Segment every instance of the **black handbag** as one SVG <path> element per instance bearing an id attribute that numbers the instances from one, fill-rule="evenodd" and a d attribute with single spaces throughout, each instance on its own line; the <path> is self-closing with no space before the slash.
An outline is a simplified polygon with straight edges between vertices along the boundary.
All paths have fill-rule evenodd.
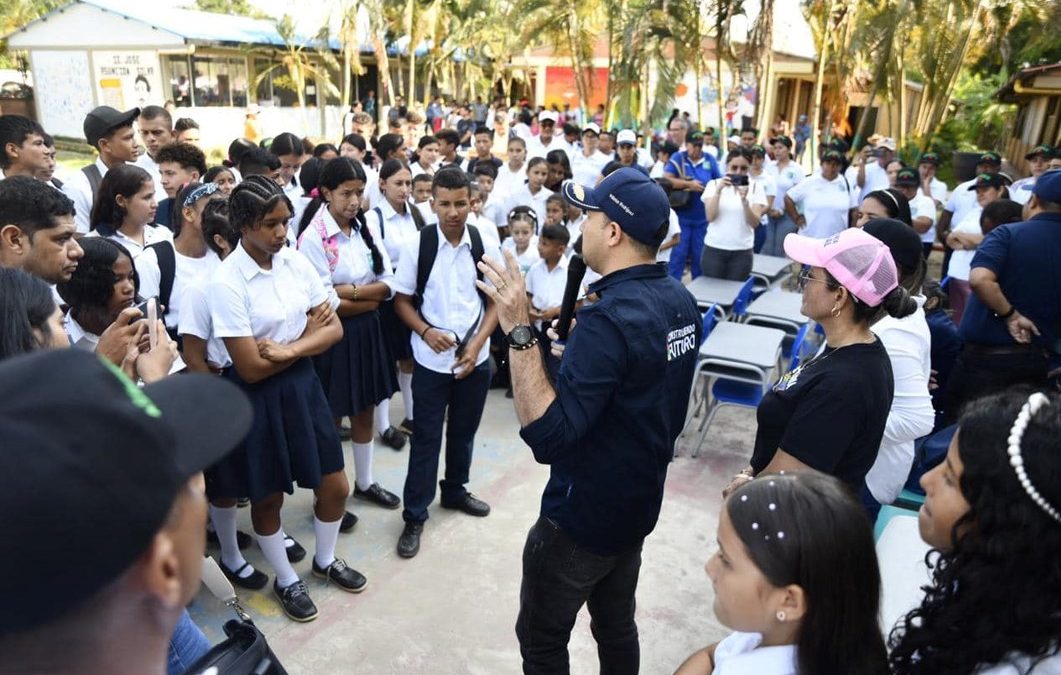
<path id="1" fill-rule="evenodd" d="M 213 558 L 206 557 L 203 566 L 203 581 L 219 600 L 233 609 L 238 617 L 225 623 L 223 630 L 228 638 L 213 647 L 186 671 L 184 675 L 288 675 L 286 671 L 268 644 L 264 634 L 260 631 L 240 604 L 233 587 L 220 570 Z"/>
<path id="2" fill-rule="evenodd" d="M 692 198 L 692 192 L 687 190 L 673 189 L 669 195 L 669 200 L 671 208 L 676 210 L 684 207 L 688 205 Z M 678 171 L 679 177 L 683 180 L 687 180 L 684 170 L 684 162 L 680 165 L 671 158 L 669 163 L 674 165 Z"/>

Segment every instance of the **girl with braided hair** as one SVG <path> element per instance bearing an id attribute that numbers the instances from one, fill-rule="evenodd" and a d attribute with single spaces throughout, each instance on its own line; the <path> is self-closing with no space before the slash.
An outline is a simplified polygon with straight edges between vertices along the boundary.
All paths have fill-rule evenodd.
<path id="1" fill-rule="evenodd" d="M 337 425 L 341 417 L 349 417 L 356 472 L 354 496 L 389 509 L 397 509 L 400 499 L 373 480 L 373 427 L 375 406 L 389 399 L 398 389 L 393 356 L 388 349 L 378 311 L 381 303 L 394 295 L 386 281 L 393 277 L 392 265 L 385 248 L 377 243 L 371 228 L 366 223 L 360 205 L 368 178 L 360 163 L 340 156 L 323 165 L 318 182 L 319 195 L 307 206 L 302 218 L 298 248 L 312 264 L 330 295 L 338 304 L 337 310 L 343 329 L 343 339 L 313 360 Z"/>

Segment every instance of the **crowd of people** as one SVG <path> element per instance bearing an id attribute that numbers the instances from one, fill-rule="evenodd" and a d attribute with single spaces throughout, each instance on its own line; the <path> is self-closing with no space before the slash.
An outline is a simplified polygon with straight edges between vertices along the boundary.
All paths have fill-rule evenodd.
<path id="1" fill-rule="evenodd" d="M 797 267 L 803 314 L 821 331 L 821 348 L 775 382 L 758 407 L 753 453 L 724 491 L 715 553 L 707 563 L 718 621 L 735 632 L 680 664 L 679 673 L 1061 673 L 1061 483 L 1061 154 L 1046 144 L 1028 152 L 1029 177 L 1013 176 L 995 151 L 979 155 L 975 177 L 951 188 L 936 176 L 943 159 L 931 151 L 902 162 L 893 139 L 876 136 L 854 154 L 841 140 L 822 144 L 812 174 L 800 164 L 809 130 L 778 120 L 767 137 L 747 125 L 729 139 L 677 113 L 657 141 L 570 110 L 445 105 L 437 98 L 422 119 L 399 100 L 384 116 L 388 133 L 376 134 L 375 111 L 358 104 L 335 143 L 284 132 L 263 140 L 237 137 L 220 165 L 209 166 L 194 123 L 157 106 L 121 111 L 103 105 L 86 114 L 83 134 L 97 157 L 81 170 L 57 178 L 55 141 L 36 121 L 0 114 L 0 389 L 5 390 L 5 521 L 19 545 L 34 547 L 5 578 L 15 604 L 0 623 L 0 672 L 80 672 L 127 659 L 134 672 L 183 672 L 210 647 L 184 608 L 198 587 L 205 531 L 225 576 L 240 589 L 269 590 L 290 620 L 308 623 L 319 616 L 312 590 L 295 567 L 309 552 L 284 530 L 284 498 L 298 488 L 314 490 L 311 575 L 348 593 L 363 592 L 369 581 L 336 553 L 337 540 L 357 523 L 347 498 L 402 514 L 397 556 L 413 559 L 422 547 L 431 503 L 482 519 L 491 507 L 471 492 L 475 439 L 491 387 L 514 399 L 522 439 L 551 471 L 539 519 L 528 534 L 516 631 L 526 673 L 568 672 L 567 642 L 579 609 L 588 603 L 603 671 L 637 673 L 639 652 L 634 603 L 643 542 L 656 525 L 675 444 L 684 425 L 702 329 L 700 311 L 683 284 L 701 275 L 744 282 L 758 253 L 788 257 Z M 922 539 L 932 548 L 932 579 L 922 602 L 895 626 L 879 626 L 880 578 L 871 527 L 878 510 L 918 480 L 927 497 L 918 517 Z M 377 445 L 409 452 L 404 486 L 382 486 L 372 473 Z M 569 341 L 556 331 L 571 265 L 586 263 Z M 83 572 L 70 576 L 57 545 L 108 543 Z M 928 436 L 951 438 L 946 456 L 920 475 L 914 449 Z M 268 565 L 258 570 L 241 553 L 255 543 Z M 237 528 L 239 507 L 249 507 L 251 534 Z M 930 275 L 929 257 L 944 252 L 942 275 Z M 393 395 L 401 395 L 401 422 L 390 419 Z M 343 443 L 350 444 L 355 468 L 347 474 Z"/>

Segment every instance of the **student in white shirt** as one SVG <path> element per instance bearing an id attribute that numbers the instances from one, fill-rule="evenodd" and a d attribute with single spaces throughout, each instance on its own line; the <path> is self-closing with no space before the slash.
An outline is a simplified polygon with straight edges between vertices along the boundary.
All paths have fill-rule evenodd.
<path id="1" fill-rule="evenodd" d="M 1009 199 L 1008 180 L 1002 173 L 980 174 L 974 183 L 967 191 L 975 195 L 975 206 L 965 211 L 963 218 L 955 225 L 946 238 L 946 244 L 953 252 L 950 258 L 947 274 L 950 278 L 947 290 L 955 324 L 960 326 L 966 302 L 971 293 L 970 278 L 971 263 L 978 247 L 984 236 L 981 224 L 981 216 L 983 209 L 991 203 L 1000 199 Z"/>
<path id="2" fill-rule="evenodd" d="M 177 140 L 174 134 L 172 115 L 163 107 L 155 105 L 150 105 L 143 108 L 137 120 L 138 131 L 146 151 L 137 158 L 135 164 L 146 170 L 152 177 L 155 182 L 156 193 L 161 194 L 165 192 L 156 158 L 161 148 Z"/>
<path id="3" fill-rule="evenodd" d="M 297 175 L 303 162 L 307 157 L 302 140 L 295 134 L 288 132 L 283 132 L 274 137 L 269 146 L 269 151 L 280 160 L 280 184 L 290 200 L 294 200 L 302 194 L 302 189 Z"/>
<path id="4" fill-rule="evenodd" d="M 466 223 L 476 227 L 483 239 L 485 245 L 489 246 L 500 247 L 501 243 L 498 228 L 493 220 L 483 215 L 484 203 L 484 197 L 481 185 L 478 181 L 472 181 L 470 187 L 471 209 Z M 437 214 L 432 214 L 435 216 L 433 224 L 437 224 Z M 476 176 L 485 180 L 490 180 L 484 176 Z"/>
<path id="5" fill-rule="evenodd" d="M 705 244 L 701 259 L 701 265 L 704 276 L 743 282 L 751 273 L 753 258 L 754 232 L 761 225 L 761 217 L 767 208 L 768 200 L 761 183 L 750 179 L 750 152 L 742 148 L 729 153 L 726 159 L 725 174 L 722 178 L 710 181 L 704 188 L 702 200 L 705 205 L 709 224 L 704 240 Z"/>
<path id="6" fill-rule="evenodd" d="M 694 653 L 678 669 L 675 675 L 793 675 L 811 673 L 884 675 L 887 671 L 885 646 L 878 623 L 881 583 L 871 526 L 861 506 L 839 480 L 814 470 L 761 476 L 738 487 L 727 498 L 719 518 L 716 553 L 707 561 L 706 569 L 714 590 L 714 613 L 718 621 L 735 632 L 721 641 Z"/>
<path id="7" fill-rule="evenodd" d="M 1012 390 L 971 402 L 964 411 L 944 460 L 919 479 L 927 497 L 917 516 L 920 538 L 932 548 L 929 587 L 922 601 L 897 623 L 890 636 L 890 672 L 896 675 L 925 675 L 939 673 L 975 673 L 979 675 L 1057 675 L 1061 670 L 1061 572 L 1057 557 L 1061 542 L 1061 454 L 1057 451 L 1061 430 L 1058 396 Z M 914 574 L 911 581 L 923 590 L 926 581 Z"/>
<path id="8" fill-rule="evenodd" d="M 766 171 L 775 178 L 777 191 L 768 211 L 769 222 L 761 252 L 765 255 L 784 257 L 783 241 L 787 234 L 797 232 L 797 226 L 785 212 L 784 198 L 790 188 L 804 180 L 805 175 L 804 170 L 791 156 L 793 140 L 786 136 L 781 136 L 770 140 L 775 161 L 767 166 Z"/>
<path id="9" fill-rule="evenodd" d="M 210 168 L 203 177 L 203 182 L 213 182 L 218 184 L 220 193 L 227 198 L 231 193 L 238 182 L 234 169 L 222 165 L 218 165 Z"/>
<path id="10" fill-rule="evenodd" d="M 755 252 L 760 252 L 764 246 L 767 233 L 769 229 L 770 215 L 778 190 L 776 175 L 769 170 L 771 165 L 766 164 L 768 158 L 766 149 L 761 145 L 756 144 L 750 149 L 751 157 L 751 164 L 748 175 L 751 181 L 759 184 L 762 188 L 767 200 L 766 208 L 760 218 L 760 227 L 755 230 Z"/>
<path id="11" fill-rule="evenodd" d="M 496 224 L 504 223 L 506 199 L 495 194 L 496 188 L 497 168 L 490 162 L 477 162 L 471 173 L 475 178 L 473 188 L 477 185 L 479 197 L 474 209 L 477 214 L 495 225 L 491 236 L 495 237 L 499 236 Z M 501 244 L 499 238 L 497 244 Z"/>
<path id="12" fill-rule="evenodd" d="M 145 297 L 158 297 L 163 309 L 166 327 L 172 338 L 177 339 L 180 314 L 183 303 L 183 296 L 188 287 L 210 277 L 221 261 L 207 244 L 202 228 L 204 208 L 219 189 L 216 183 L 190 183 L 177 193 L 177 201 L 181 207 L 175 215 L 174 227 L 177 234 L 172 241 L 162 241 L 147 247 L 142 255 L 136 260 L 140 281 L 141 294 Z"/>
<path id="13" fill-rule="evenodd" d="M 345 158 L 336 158 L 326 163 L 319 178 L 318 195 L 307 209 L 300 224 L 299 250 L 311 262 L 331 295 L 338 300 L 338 313 L 343 329 L 343 339 L 324 353 L 314 357 L 314 365 L 337 423 L 342 416 L 350 418 L 356 481 L 353 496 L 391 510 L 399 507 L 400 499 L 373 480 L 373 439 L 374 411 L 381 402 L 387 401 L 398 388 L 394 365 L 384 337 L 378 309 L 382 302 L 391 299 L 393 293 L 387 283 L 393 276 L 391 262 L 382 244 L 378 244 L 360 209 L 360 205 L 367 178 L 359 162 Z M 381 434 L 389 429 L 377 429 Z"/>
<path id="14" fill-rule="evenodd" d="M 927 259 L 932 250 L 936 237 L 935 225 L 937 218 L 937 209 L 935 201 L 921 191 L 921 181 L 916 169 L 907 167 L 902 169 L 896 174 L 895 189 L 908 199 L 911 213 L 911 225 L 920 236 L 922 241 L 923 257 Z"/>
<path id="15" fill-rule="evenodd" d="M 530 207 L 520 206 L 513 209 L 508 216 L 508 231 L 510 236 L 501 244 L 501 251 L 512 251 L 517 259 L 522 274 L 526 275 L 530 268 L 541 259 L 538 250 L 538 223 L 536 213 Z"/>
<path id="16" fill-rule="evenodd" d="M 530 317 L 536 330 L 548 372 L 554 382 L 559 370 L 561 360 L 551 353 L 551 341 L 545 330 L 559 316 L 567 280 L 568 257 L 566 252 L 570 239 L 569 231 L 562 224 L 554 223 L 544 225 L 538 238 L 537 247 L 539 258 L 526 273 L 526 289 L 531 301 Z"/>
<path id="17" fill-rule="evenodd" d="M 406 164 L 399 159 L 388 159 L 381 167 L 379 173 L 379 185 L 383 198 L 378 205 L 365 213 L 366 222 L 382 243 L 392 264 L 396 268 L 408 243 L 417 239 L 419 230 L 426 224 L 419 208 L 410 204 L 411 173 Z M 391 356 L 398 364 L 399 370 L 398 379 L 404 405 L 404 419 L 397 429 L 407 435 L 412 433 L 414 414 L 414 403 L 412 391 L 413 356 L 409 329 L 395 312 L 393 298 L 380 305 L 381 321 Z M 389 401 L 383 401 L 377 408 L 375 425 L 388 445 L 393 448 L 399 439 L 391 430 L 389 406 Z"/>
<path id="18" fill-rule="evenodd" d="M 135 305 L 138 297 L 139 283 L 131 253 L 117 241 L 96 237 L 89 237 L 81 239 L 80 244 L 84 252 L 76 269 L 68 279 L 57 284 L 56 290 L 69 309 L 65 318 L 66 329 L 73 347 L 94 351 L 103 332 L 114 323 L 122 311 Z"/>
<path id="19" fill-rule="evenodd" d="M 536 157 L 530 160 L 527 165 L 527 183 L 516 190 L 510 197 L 508 201 L 506 212 L 510 212 L 518 206 L 526 206 L 532 208 L 536 213 L 536 219 L 538 223 L 543 223 L 546 218 L 546 200 L 554 192 L 543 186 L 548 177 L 548 165 L 545 159 Z"/>
<path id="20" fill-rule="evenodd" d="M 490 507 L 467 492 L 475 434 L 481 419 L 490 381 L 489 340 L 497 322 L 495 305 L 479 292 L 476 283 L 481 273 L 477 270 L 472 249 L 483 244 L 483 253 L 500 260 L 499 249 L 484 245 L 475 228 L 466 225 L 470 207 L 470 181 L 463 171 L 447 167 L 435 173 L 433 188 L 433 203 L 440 224 L 426 228 L 404 246 L 393 282 L 396 311 L 413 333 L 412 346 L 416 363 L 413 380 L 416 415 L 410 445 L 409 467 L 403 496 L 405 525 L 397 547 L 400 557 L 410 558 L 418 554 L 423 526 L 436 493 L 443 427 L 446 422 L 446 476 L 441 482 L 441 506 L 479 517 L 489 515 Z M 427 279 L 417 279 L 422 247 L 436 254 Z M 414 298 L 422 287 L 419 309 L 414 304 Z"/>
<path id="21" fill-rule="evenodd" d="M 45 140 L 46 132 L 38 123 L 24 116 L 11 114 L 0 115 L 0 180 L 14 176 L 38 177 L 52 165 L 49 149 Z"/>
<path id="22" fill-rule="evenodd" d="M 413 178 L 426 173 L 429 177 L 433 175 L 437 167 L 439 159 L 439 143 L 437 138 L 433 136 L 424 136 L 420 138 L 416 155 L 410 167 Z"/>
<path id="23" fill-rule="evenodd" d="M 328 292 L 316 271 L 304 256 L 286 246 L 287 222 L 291 215 L 290 201 L 274 181 L 251 175 L 236 188 L 230 198 L 230 220 L 241 232 L 240 245 L 220 266 L 208 286 L 214 334 L 223 339 L 234 365 L 227 375 L 244 390 L 255 409 L 255 422 L 240 447 L 208 471 L 208 495 L 211 499 L 249 497 L 256 538 L 276 577 L 272 588 L 286 615 L 297 621 L 312 621 L 318 613 L 307 589 L 288 560 L 280 516 L 284 492 L 291 493 L 295 483 L 314 490 L 316 550 L 312 565 L 313 573 L 349 592 L 361 592 L 367 583 L 364 577 L 335 556 L 335 546 L 349 493 L 340 441 L 326 398 L 309 358 L 327 350 L 342 338 L 342 328 Z"/>
<path id="24" fill-rule="evenodd" d="M 110 169 L 123 164 L 136 161 L 139 153 L 133 124 L 140 113 L 140 108 L 135 108 L 122 113 L 108 106 L 100 106 L 88 113 L 84 122 L 84 132 L 88 144 L 96 148 L 99 154 L 94 163 L 70 175 L 63 185 L 63 191 L 75 204 L 75 222 L 78 232 L 84 234 L 90 231 L 90 217 L 95 200 L 95 190 L 87 172 L 95 174 L 102 180 Z"/>
<path id="25" fill-rule="evenodd" d="M 824 239 L 840 232 L 849 226 L 852 211 L 858 204 L 858 189 L 854 187 L 839 173 L 844 158 L 837 150 L 828 150 L 822 156 L 820 173 L 810 176 L 791 188 L 785 196 L 785 211 L 805 236 Z M 797 210 L 797 206 L 801 207 L 802 213 Z"/>
<path id="26" fill-rule="evenodd" d="M 91 217 L 91 236 L 99 236 L 114 240 L 128 249 L 135 261 L 146 247 L 161 241 L 172 240 L 173 234 L 169 228 L 153 225 L 157 209 L 157 204 L 153 181 L 148 173 L 139 167 L 129 164 L 122 164 L 111 169 L 103 178 Z"/>
<path id="27" fill-rule="evenodd" d="M 498 170 L 492 193 L 502 204 L 507 203 L 508 197 L 525 184 L 527 178 L 526 173 L 526 164 L 527 150 L 526 143 L 521 137 L 510 138 L 507 145 L 508 159 Z"/>

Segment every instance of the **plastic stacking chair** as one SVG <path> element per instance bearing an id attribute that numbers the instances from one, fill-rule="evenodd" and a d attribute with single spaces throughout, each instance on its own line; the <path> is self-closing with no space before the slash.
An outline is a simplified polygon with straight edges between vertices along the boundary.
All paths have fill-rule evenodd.
<path id="1" fill-rule="evenodd" d="M 914 511 L 919 511 L 921 506 L 924 504 L 926 498 L 924 494 L 920 494 L 909 489 L 904 488 L 893 503 L 894 506 L 903 509 Z"/>
<path id="2" fill-rule="evenodd" d="M 747 309 L 752 299 L 752 295 L 754 287 L 755 277 L 749 277 L 744 283 L 738 293 L 734 301 L 729 318 L 734 321 L 740 322 L 747 313 Z"/>
<path id="3" fill-rule="evenodd" d="M 789 361 L 788 369 L 791 371 L 798 367 L 802 360 L 807 336 L 811 325 L 808 323 L 800 327 L 784 355 Z"/>
<path id="4" fill-rule="evenodd" d="M 712 304 L 705 312 L 703 316 L 702 333 L 700 344 L 706 339 L 713 329 L 719 319 L 721 311 L 717 304 Z"/>
<path id="5" fill-rule="evenodd" d="M 699 373 L 694 378 L 694 382 L 690 390 L 689 403 L 689 409 L 685 424 L 680 435 L 685 433 L 691 421 L 699 414 L 702 409 L 704 402 L 701 397 L 697 396 Z M 702 326 L 702 333 L 700 344 L 702 345 L 709 335 L 720 318 L 718 304 L 713 304 L 703 313 Z M 674 453 L 675 458 L 678 455 L 677 450 L 677 446 L 675 446 Z"/>

